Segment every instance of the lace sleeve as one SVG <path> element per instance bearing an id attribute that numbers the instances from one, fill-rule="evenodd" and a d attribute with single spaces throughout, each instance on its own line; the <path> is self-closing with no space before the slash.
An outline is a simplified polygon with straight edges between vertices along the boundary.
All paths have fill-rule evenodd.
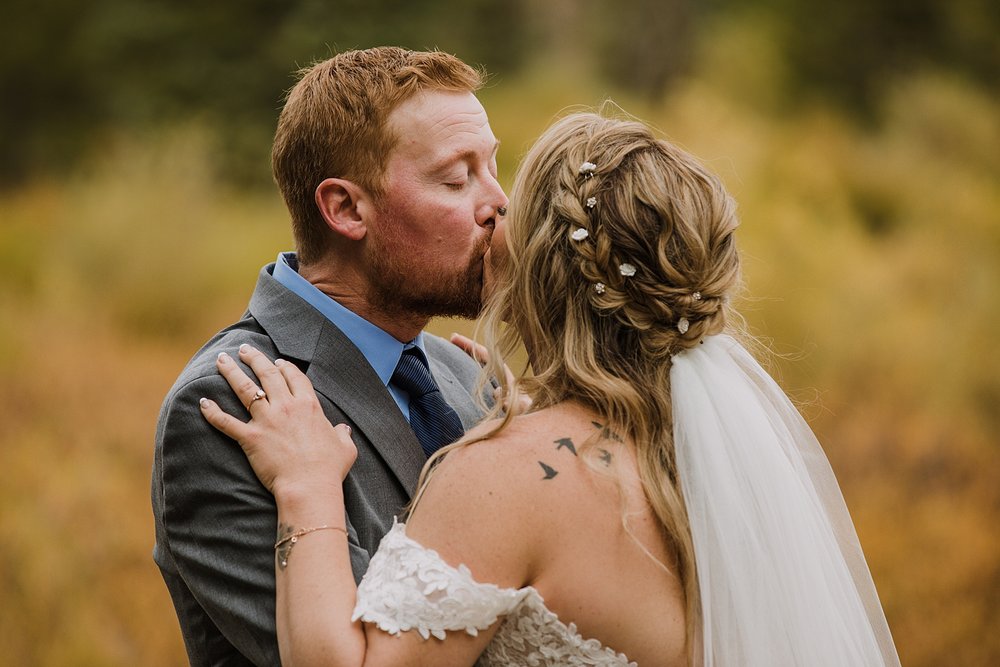
<path id="1" fill-rule="evenodd" d="M 396 523 L 383 539 L 358 589 L 357 602 L 352 619 L 376 624 L 381 630 L 393 634 L 416 629 L 425 640 L 431 635 L 444 640 L 446 631 L 462 630 L 474 636 L 517 607 L 529 589 L 503 589 L 494 585 L 476 582 L 467 567 L 460 565 L 457 569 L 446 563 L 434 550 L 427 549 L 405 535 L 405 524 Z"/>

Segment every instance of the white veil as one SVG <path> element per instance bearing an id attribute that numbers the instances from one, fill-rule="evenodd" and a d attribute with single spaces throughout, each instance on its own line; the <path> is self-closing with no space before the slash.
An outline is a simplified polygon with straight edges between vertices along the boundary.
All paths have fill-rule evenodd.
<path id="1" fill-rule="evenodd" d="M 899 666 L 899 660 L 863 554 L 836 479 L 812 431 L 776 383 L 737 341 L 721 334 L 675 356 L 670 375 L 677 463 L 694 545 L 703 616 L 704 667 L 756 667 L 797 666 L 822 667 Z"/>

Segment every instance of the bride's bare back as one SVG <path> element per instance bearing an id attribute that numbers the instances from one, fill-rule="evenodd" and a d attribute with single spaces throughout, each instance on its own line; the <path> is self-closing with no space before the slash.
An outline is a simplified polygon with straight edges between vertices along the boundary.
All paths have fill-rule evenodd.
<path id="1" fill-rule="evenodd" d="M 407 526 L 408 536 L 439 553 L 450 565 L 468 565 L 475 579 L 505 587 L 535 586 L 547 605 L 565 624 L 574 623 L 582 637 L 596 640 L 645 667 L 687 664 L 685 649 L 685 614 L 682 587 L 662 530 L 642 494 L 630 445 L 605 429 L 596 416 L 573 404 L 564 404 L 517 418 L 496 437 L 450 453 L 435 474 Z"/>

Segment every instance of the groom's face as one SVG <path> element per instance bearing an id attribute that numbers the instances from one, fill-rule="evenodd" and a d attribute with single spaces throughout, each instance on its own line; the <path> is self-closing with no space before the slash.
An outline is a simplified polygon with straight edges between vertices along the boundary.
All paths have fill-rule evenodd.
<path id="1" fill-rule="evenodd" d="M 445 315 L 475 317 L 480 312 L 484 262 L 493 232 L 497 208 L 506 205 L 508 201 L 496 178 L 496 154 L 498 143 L 491 130 L 485 110 L 472 93 L 424 91 L 403 103 L 389 117 L 389 129 L 399 139 L 387 162 L 384 177 L 384 192 L 366 237 L 365 251 L 371 302 L 389 310 L 401 310 L 426 316 Z"/>

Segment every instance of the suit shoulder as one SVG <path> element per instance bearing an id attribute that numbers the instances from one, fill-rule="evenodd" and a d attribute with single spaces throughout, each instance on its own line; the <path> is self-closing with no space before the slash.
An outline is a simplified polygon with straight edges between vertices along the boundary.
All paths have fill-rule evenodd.
<path id="1" fill-rule="evenodd" d="M 477 391 L 483 370 L 482 366 L 457 346 L 446 340 L 437 336 L 424 332 L 424 345 L 433 375 L 441 383 L 461 386 L 470 399 Z M 486 406 L 492 406 L 492 392 L 485 384 L 482 400 Z M 455 396 L 449 396 L 446 387 L 441 386 L 447 397 L 454 406 Z M 477 419 L 482 415 L 477 413 Z"/>
<path id="2" fill-rule="evenodd" d="M 272 341 L 253 319 L 248 317 L 216 334 L 199 349 L 186 364 L 167 393 L 161 406 L 157 427 L 157 441 L 161 440 L 165 426 L 182 416 L 197 415 L 199 425 L 202 420 L 196 403 L 201 396 L 208 396 L 227 405 L 227 399 L 232 392 L 218 371 L 216 364 L 219 353 L 228 351 L 236 360 L 239 346 L 245 342 L 252 345 L 273 357 L 276 352 Z M 244 370 L 252 375 L 250 369 L 244 366 Z"/>
<path id="3" fill-rule="evenodd" d="M 438 361 L 451 367 L 466 367 L 478 371 L 481 366 L 456 345 L 441 337 L 424 331 L 423 336 L 424 346 L 428 356 Z"/>
<path id="4" fill-rule="evenodd" d="M 168 398 L 190 383 L 205 377 L 217 376 L 216 360 L 220 352 L 228 352 L 235 358 L 240 345 L 246 343 L 258 348 L 266 354 L 276 353 L 273 341 L 254 319 L 248 316 L 238 322 L 220 331 L 211 338 L 190 358 L 168 394 Z"/>

